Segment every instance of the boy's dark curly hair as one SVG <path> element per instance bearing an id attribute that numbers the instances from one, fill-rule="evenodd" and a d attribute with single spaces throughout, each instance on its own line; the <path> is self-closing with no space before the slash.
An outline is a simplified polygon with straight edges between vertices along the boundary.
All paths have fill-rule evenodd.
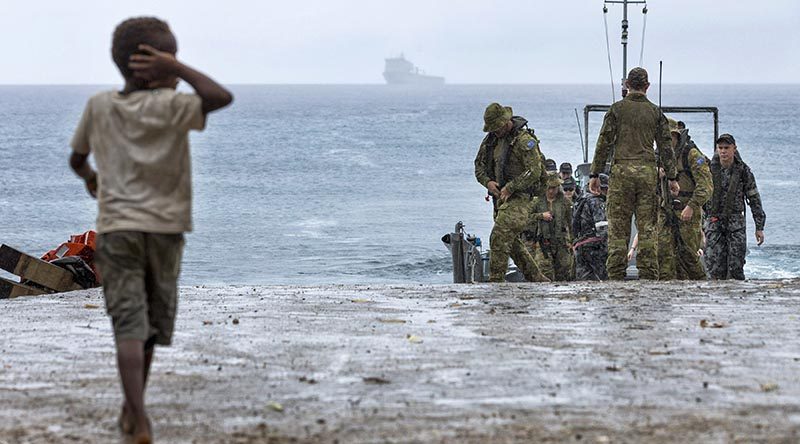
<path id="1" fill-rule="evenodd" d="M 138 45 L 147 44 L 163 51 L 177 52 L 177 44 L 168 24 L 164 21 L 154 17 L 136 17 L 125 20 L 116 27 L 112 39 L 112 58 L 125 79 L 132 77 L 132 71 L 128 66 L 130 56 L 138 51 Z"/>

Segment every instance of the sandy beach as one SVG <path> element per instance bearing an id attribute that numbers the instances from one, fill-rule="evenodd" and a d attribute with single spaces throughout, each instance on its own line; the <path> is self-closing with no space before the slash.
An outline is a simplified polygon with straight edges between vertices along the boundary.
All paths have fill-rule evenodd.
<path id="1" fill-rule="evenodd" d="M 798 442 L 800 429 L 800 280 L 718 283 L 650 283 L 462 285 L 426 286 L 182 287 L 174 346 L 157 350 L 147 401 L 158 443 L 355 442 Z M 121 397 L 116 377 L 113 342 L 100 290 L 1 300 L 0 347 L 0 443 L 124 442 L 115 425 Z"/>

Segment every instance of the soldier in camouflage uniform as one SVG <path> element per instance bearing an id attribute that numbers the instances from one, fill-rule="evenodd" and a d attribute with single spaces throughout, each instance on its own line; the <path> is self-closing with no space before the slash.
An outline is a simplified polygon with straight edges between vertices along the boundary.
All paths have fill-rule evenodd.
<path id="1" fill-rule="evenodd" d="M 551 280 L 560 281 L 572 280 L 572 266 L 571 233 L 572 219 L 571 202 L 564 195 L 561 188 L 562 180 L 552 172 L 547 179 L 547 190 L 534 201 L 529 224 L 536 227 L 529 227 L 526 231 L 535 233 L 535 259 L 542 272 Z"/>
<path id="2" fill-rule="evenodd" d="M 711 279 L 736 279 L 743 280 L 746 249 L 746 232 L 745 201 L 750 206 L 753 219 L 755 223 L 755 236 L 759 246 L 765 241 L 764 228 L 766 217 L 754 177 L 750 169 L 737 154 L 735 139 L 729 134 L 722 134 L 716 142 L 718 150 L 711 162 L 711 173 L 713 180 L 713 195 L 705 207 L 707 213 L 705 230 L 706 238 L 706 261 Z"/>
<path id="3" fill-rule="evenodd" d="M 577 201 L 578 195 L 576 195 L 576 181 L 571 177 L 564 179 L 562 178 L 563 182 L 562 183 L 562 189 L 566 198 L 570 201 L 571 206 Z"/>
<path id="4" fill-rule="evenodd" d="M 607 208 L 609 227 L 607 270 L 610 280 L 624 280 L 627 264 L 628 243 L 631 235 L 631 218 L 635 215 L 639 239 L 639 251 L 636 263 L 640 278 L 654 280 L 658 278 L 657 250 L 657 220 L 658 202 L 656 194 L 658 177 L 657 156 L 666 171 L 671 192 L 677 195 L 679 188 L 667 120 L 657 105 L 650 102 L 645 95 L 649 85 L 646 71 L 642 68 L 634 68 L 630 72 L 626 81 L 629 92 L 624 99 L 613 104 L 605 116 L 598 140 L 590 172 L 590 192 L 600 194 L 598 176 L 611 156 L 611 164 Z M 654 141 L 658 148 L 657 155 L 653 148 Z"/>
<path id="5" fill-rule="evenodd" d="M 576 268 L 576 280 L 605 280 L 609 278 L 606 269 L 608 233 L 608 224 L 606 214 L 606 197 L 608 189 L 608 175 L 600 173 L 599 177 L 601 193 L 597 195 L 587 192 L 575 203 L 572 226 L 575 240 L 574 245 Z"/>
<path id="6" fill-rule="evenodd" d="M 561 178 L 564 182 L 563 187 L 566 193 L 567 187 L 570 183 L 576 186 L 576 183 L 573 174 L 573 169 L 571 163 L 565 162 L 560 165 L 559 169 L 559 173 Z M 583 190 L 579 187 L 575 186 L 574 189 L 573 202 L 576 202 L 579 197 L 581 197 Z"/>
<path id="7" fill-rule="evenodd" d="M 538 140 L 531 130 L 527 129 L 527 120 L 518 116 L 513 116 L 511 108 L 492 103 L 485 109 L 483 131 L 488 133 L 481 144 L 475 160 L 475 174 L 477 181 L 487 188 L 494 200 L 494 220 L 495 224 L 490 237 L 490 282 L 504 282 L 510 256 L 528 281 L 548 281 L 539 270 L 520 236 L 528 221 L 532 203 L 532 197 L 541 190 L 543 179 L 543 157 L 539 149 Z"/>
<path id="8" fill-rule="evenodd" d="M 658 255 L 660 280 L 705 280 L 706 274 L 697 252 L 702 248 L 702 207 L 710 198 L 713 191 L 713 185 L 708 160 L 691 139 L 686 128 L 680 129 L 676 121 L 669 119 L 670 130 L 676 159 L 680 191 L 676 199 L 669 195 L 669 202 L 662 206 L 659 216 L 659 238 Z M 670 210 L 674 216 L 664 213 Z"/>

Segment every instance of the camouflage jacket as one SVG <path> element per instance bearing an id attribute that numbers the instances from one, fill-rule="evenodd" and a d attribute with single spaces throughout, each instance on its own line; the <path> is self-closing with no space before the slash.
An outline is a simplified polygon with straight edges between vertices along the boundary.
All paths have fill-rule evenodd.
<path id="1" fill-rule="evenodd" d="M 680 140 L 675 152 L 680 190 L 678 198 L 683 204 L 690 206 L 695 212 L 699 211 L 711 197 L 713 190 L 713 182 L 707 157 L 699 150 L 689 136 L 687 129 L 682 129 Z"/>
<path id="2" fill-rule="evenodd" d="M 475 176 L 479 183 L 486 187 L 489 181 L 496 181 L 501 188 L 508 187 L 512 194 L 523 193 L 536 194 L 542 190 L 538 190 L 544 170 L 544 161 L 538 146 L 538 139 L 526 130 L 527 120 L 521 117 L 516 116 L 511 119 L 515 126 L 508 135 L 499 139 L 489 132 L 482 142 L 474 161 L 475 169 Z"/>
<path id="3" fill-rule="evenodd" d="M 730 231 L 744 229 L 746 225 L 745 202 L 750 206 L 752 215 L 757 231 L 763 231 L 766 217 L 754 176 L 751 170 L 738 156 L 734 158 L 733 165 L 727 169 L 723 168 L 717 155 L 711 161 L 710 169 L 714 184 L 712 197 L 704 207 L 706 214 L 706 229 L 712 231 L 723 229 Z"/>
<path id="4" fill-rule="evenodd" d="M 645 94 L 637 92 L 631 92 L 622 100 L 614 103 L 606 114 L 599 134 L 590 173 L 594 175 L 602 172 L 613 151 L 612 163 L 620 161 L 635 161 L 645 164 L 655 164 L 657 154 L 661 159 L 661 164 L 664 168 L 668 178 L 675 178 L 677 174 L 667 119 L 656 104 L 650 103 Z M 658 149 L 656 153 L 653 149 L 654 141 Z"/>
<path id="5" fill-rule="evenodd" d="M 572 224 L 572 230 L 576 243 L 582 240 L 597 237 L 607 240 L 608 233 L 607 228 L 606 203 L 606 197 L 603 195 L 595 195 L 587 192 L 583 197 L 576 202 L 574 209 Z"/>
<path id="6" fill-rule="evenodd" d="M 554 202 L 548 202 L 545 195 L 538 196 L 534 201 L 529 225 L 534 224 L 535 228 L 528 230 L 536 233 L 537 239 L 543 241 L 548 241 L 552 244 L 563 245 L 572 241 L 571 231 L 572 225 L 572 212 L 570 208 L 571 202 L 560 191 Z M 542 213 L 550 211 L 553 217 L 552 221 L 545 221 L 542 217 Z"/>

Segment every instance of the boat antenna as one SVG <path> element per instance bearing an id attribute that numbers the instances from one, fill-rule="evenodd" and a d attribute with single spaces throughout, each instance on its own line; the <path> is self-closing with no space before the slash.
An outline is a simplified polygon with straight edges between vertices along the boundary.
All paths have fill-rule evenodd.
<path id="1" fill-rule="evenodd" d="M 584 143 L 582 130 L 578 113 L 577 108 L 574 109 L 574 110 L 580 138 L 581 146 L 583 152 L 585 161 L 588 159 L 588 152 Z"/>
<path id="2" fill-rule="evenodd" d="M 662 95 L 662 79 L 663 65 L 663 61 L 659 61 L 659 109 L 661 109 L 662 103 L 661 105 Z"/>

